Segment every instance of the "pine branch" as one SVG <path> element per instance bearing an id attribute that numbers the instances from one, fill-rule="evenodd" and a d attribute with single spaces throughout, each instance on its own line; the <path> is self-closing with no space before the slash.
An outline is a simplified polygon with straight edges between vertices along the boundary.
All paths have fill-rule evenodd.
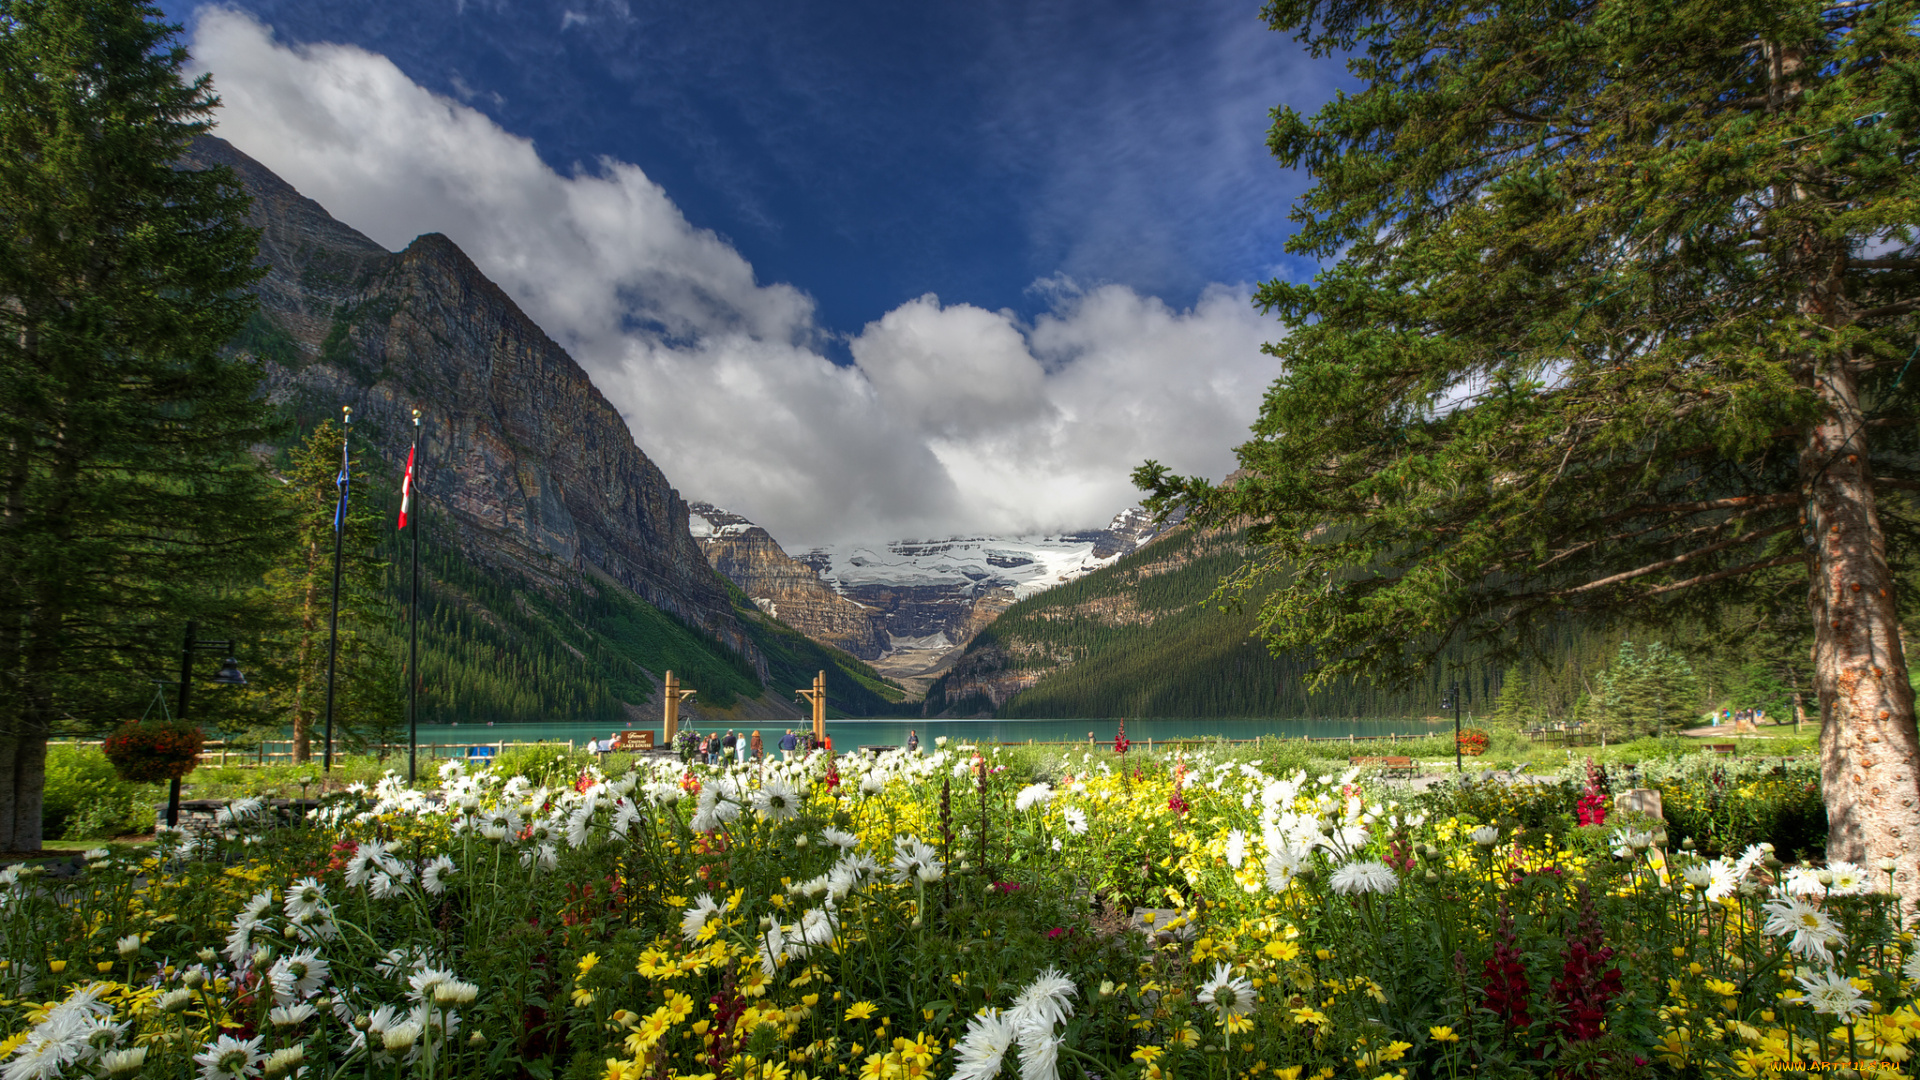
<path id="1" fill-rule="evenodd" d="M 1799 554 L 1787 554 L 1756 561 L 1740 566 L 1728 568 L 1654 588 L 1648 592 L 1649 596 L 1659 595 L 1685 588 L 1748 573 L 1757 570 L 1805 561 L 1806 556 Z"/>
<path id="2" fill-rule="evenodd" d="M 1796 528 L 1797 523 L 1786 523 L 1760 529 L 1632 570 L 1613 575 L 1567 590 L 1560 590 L 1547 595 L 1558 597 L 1572 596 L 1593 591 L 1677 566 L 1711 554 Z"/>

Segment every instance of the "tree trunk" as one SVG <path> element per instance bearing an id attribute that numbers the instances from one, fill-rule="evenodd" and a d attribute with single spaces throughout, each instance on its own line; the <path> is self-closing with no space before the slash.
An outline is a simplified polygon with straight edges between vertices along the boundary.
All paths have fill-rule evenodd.
<path id="1" fill-rule="evenodd" d="M 1884 533 L 1878 518 L 1859 403 L 1856 371 L 1843 355 L 1822 357 L 1813 364 L 1812 389 L 1824 399 L 1830 412 L 1808 434 L 1799 469 L 1808 505 L 1804 530 L 1810 581 L 1809 604 L 1815 622 L 1814 679 L 1822 720 L 1820 743 L 1822 781 L 1829 822 L 1828 858 L 1861 864 L 1877 875 L 1880 859 L 1894 860 L 1894 888 L 1910 911 L 1920 906 L 1920 747 L 1897 616 L 1895 583 L 1886 558 Z"/>
<path id="2" fill-rule="evenodd" d="M 43 810 L 47 742 L 44 736 L 17 735 L 0 738 L 0 851 L 28 852 L 41 850 L 43 843 Z"/>
<path id="3" fill-rule="evenodd" d="M 302 619 L 296 671 L 296 686 L 292 713 L 293 729 L 292 761 L 296 764 L 305 764 L 311 760 L 311 712 L 308 692 L 311 682 L 312 646 L 317 627 L 317 606 L 318 580 L 316 572 L 317 545 L 309 544 L 302 609 Z"/>

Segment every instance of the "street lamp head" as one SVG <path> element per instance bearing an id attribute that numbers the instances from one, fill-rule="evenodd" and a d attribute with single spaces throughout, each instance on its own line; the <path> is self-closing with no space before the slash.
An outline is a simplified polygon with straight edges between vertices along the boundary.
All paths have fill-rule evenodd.
<path id="1" fill-rule="evenodd" d="M 237 666 L 237 659 L 229 657 L 224 660 L 223 666 L 213 679 L 215 683 L 223 685 L 246 686 L 248 681 Z"/>

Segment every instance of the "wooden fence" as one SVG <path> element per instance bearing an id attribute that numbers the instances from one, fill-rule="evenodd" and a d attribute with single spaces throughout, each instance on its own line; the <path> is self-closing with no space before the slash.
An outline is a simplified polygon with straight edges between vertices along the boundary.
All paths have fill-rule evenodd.
<path id="1" fill-rule="evenodd" d="M 233 746 L 213 741 L 204 745 L 198 761 L 201 767 L 244 767 L 294 763 L 292 740 L 269 740 L 254 746 Z M 430 760 L 453 758 L 466 760 L 496 757 L 511 748 L 534 746 L 565 747 L 570 754 L 576 746 L 574 739 L 562 740 L 508 741 L 449 744 L 419 744 L 418 749 L 422 758 Z M 360 752 L 390 757 L 407 755 L 408 745 L 403 743 L 375 744 Z M 59 744 L 98 747 L 100 740 L 59 740 Z M 312 748 L 312 762 L 319 762 L 322 751 L 317 739 Z M 337 745 L 336 758 L 343 752 Z"/>

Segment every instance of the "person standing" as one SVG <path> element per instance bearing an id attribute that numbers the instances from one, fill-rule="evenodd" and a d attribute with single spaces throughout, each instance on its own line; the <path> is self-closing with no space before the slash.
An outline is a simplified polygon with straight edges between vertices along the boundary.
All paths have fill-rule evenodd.
<path id="1" fill-rule="evenodd" d="M 907 736 L 906 747 L 909 753 L 917 753 L 919 748 L 919 738 L 915 729 L 910 729 Z"/>
<path id="2" fill-rule="evenodd" d="M 751 735 L 751 758 L 756 762 L 762 760 L 764 753 L 762 736 L 760 731 L 756 728 Z"/>
<path id="3" fill-rule="evenodd" d="M 736 761 L 744 766 L 748 758 L 749 748 L 749 738 L 743 734 L 737 737 L 735 745 Z"/>
<path id="4" fill-rule="evenodd" d="M 783 755 L 783 761 L 791 761 L 798 741 L 793 729 L 787 729 L 779 743 L 779 747 Z"/>
<path id="5" fill-rule="evenodd" d="M 723 763 L 734 756 L 737 739 L 737 734 L 730 728 L 719 743 L 719 760 L 715 763 Z"/>

